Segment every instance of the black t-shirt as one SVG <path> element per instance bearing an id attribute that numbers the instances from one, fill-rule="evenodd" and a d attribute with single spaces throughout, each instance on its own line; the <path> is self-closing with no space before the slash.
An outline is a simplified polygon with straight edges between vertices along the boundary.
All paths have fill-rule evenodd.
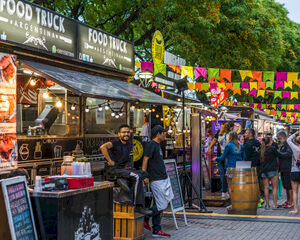
<path id="1" fill-rule="evenodd" d="M 261 171 L 262 173 L 266 173 L 272 171 L 278 171 L 278 165 L 277 160 L 278 154 L 277 150 L 274 146 L 270 145 L 272 146 L 266 146 L 266 149 L 264 155 L 264 160 L 261 164 Z"/>
<path id="2" fill-rule="evenodd" d="M 145 156 L 149 157 L 147 169 L 149 176 L 150 181 L 162 180 L 167 179 L 167 175 L 163 159 L 163 154 L 161 148 L 160 149 L 160 144 L 152 140 L 153 141 L 148 142 L 145 148 L 144 155 Z"/>
<path id="3" fill-rule="evenodd" d="M 261 143 L 256 139 L 248 139 L 250 140 L 246 140 L 244 146 L 245 147 L 246 159 L 247 161 L 251 161 L 251 166 L 254 167 L 260 166 L 260 153 Z"/>
<path id="4" fill-rule="evenodd" d="M 129 141 L 125 144 L 122 143 L 120 139 L 115 139 L 111 141 L 111 142 L 113 146 L 110 150 L 109 148 L 109 154 L 111 158 L 115 163 L 115 166 L 125 167 L 127 164 L 131 162 L 130 154 L 132 150 L 132 143 L 133 142 Z"/>

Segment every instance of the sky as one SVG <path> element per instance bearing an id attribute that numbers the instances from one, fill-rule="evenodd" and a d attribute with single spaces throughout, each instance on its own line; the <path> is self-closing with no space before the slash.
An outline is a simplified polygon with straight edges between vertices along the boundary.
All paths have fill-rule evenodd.
<path id="1" fill-rule="evenodd" d="M 300 0 L 276 0 L 276 2 L 283 3 L 285 7 L 289 12 L 288 17 L 293 21 L 300 24 Z"/>

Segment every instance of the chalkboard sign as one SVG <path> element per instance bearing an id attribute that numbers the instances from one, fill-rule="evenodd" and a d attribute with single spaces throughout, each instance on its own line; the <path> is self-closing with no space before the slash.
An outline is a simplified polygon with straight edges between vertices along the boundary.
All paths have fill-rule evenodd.
<path id="1" fill-rule="evenodd" d="M 174 159 L 167 159 L 169 160 L 164 160 L 165 165 L 167 174 L 170 180 L 174 196 L 174 197 L 171 202 L 171 207 L 175 224 L 176 225 L 176 229 L 178 229 L 178 227 L 175 216 L 175 212 L 182 211 L 183 211 L 184 215 L 185 224 L 187 225 L 186 215 L 185 214 L 184 203 L 182 195 L 180 183 L 178 175 L 177 168 L 176 160 Z"/>
<path id="2" fill-rule="evenodd" d="M 10 234 L 10 238 L 13 240 L 36 240 L 37 236 L 34 222 L 32 210 L 25 177 L 21 176 L 7 179 L 1 181 L 1 205 L 2 209 L 6 209 L 6 218 L 9 226 Z M 5 230 L 5 224 L 1 226 L 1 232 Z"/>

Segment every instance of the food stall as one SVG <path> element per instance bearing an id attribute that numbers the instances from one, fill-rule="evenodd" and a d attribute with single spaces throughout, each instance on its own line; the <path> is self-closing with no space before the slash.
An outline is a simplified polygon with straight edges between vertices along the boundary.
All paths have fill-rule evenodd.
<path id="1" fill-rule="evenodd" d="M 126 81 L 133 74 L 134 64 L 134 44 L 78 22 L 29 2 L 21 1 L 12 1 L 2 9 L 0 21 L 6 21 L 2 26 L 0 40 L 0 64 L 1 68 L 0 89 L 0 166 L 1 178 L 5 179 L 14 169 L 19 168 L 27 170 L 29 174 L 29 184 L 35 182 L 36 176 L 48 176 L 59 175 L 66 172 L 61 168 L 64 157 L 73 156 L 76 163 L 89 162 L 91 170 L 94 176 L 92 184 L 86 185 L 85 190 L 75 190 L 61 189 L 62 193 L 52 193 L 43 189 L 30 191 L 33 198 L 45 199 L 50 202 L 56 200 L 57 207 L 54 213 L 59 214 L 60 209 L 65 210 L 68 202 L 77 197 L 83 201 L 85 194 L 92 193 L 91 205 L 86 208 L 87 214 L 97 211 L 96 207 L 105 202 L 108 215 L 105 221 L 112 226 L 112 188 L 113 184 L 100 182 L 105 161 L 100 153 L 99 146 L 110 139 L 115 138 L 119 125 L 123 123 L 130 123 L 130 106 L 141 103 L 148 104 L 173 104 L 175 103 Z M 76 210 L 76 216 L 83 214 L 85 205 L 78 208 L 74 205 L 70 213 Z M 102 239 L 111 239 L 113 233 L 107 228 L 107 234 L 100 233 Z M 52 21 L 47 24 L 47 18 L 40 18 L 40 14 L 51 17 Z M 54 179 L 54 190 L 60 180 Z M 53 235 L 53 239 L 67 239 Z M 87 228 L 91 227 L 93 223 L 89 221 Z M 42 199 L 35 203 L 42 205 Z M 74 220 L 73 224 L 79 226 Z"/>

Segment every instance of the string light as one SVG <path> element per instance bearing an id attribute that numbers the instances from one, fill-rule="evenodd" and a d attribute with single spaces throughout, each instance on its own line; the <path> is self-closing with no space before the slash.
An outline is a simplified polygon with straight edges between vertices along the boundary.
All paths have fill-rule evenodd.
<path id="1" fill-rule="evenodd" d="M 89 112 L 89 108 L 90 107 L 86 106 L 85 111 L 87 114 Z"/>
<path id="2" fill-rule="evenodd" d="M 30 81 L 30 85 L 33 86 L 37 85 L 36 84 L 36 80 L 32 79 Z"/>
<path id="3" fill-rule="evenodd" d="M 109 110 L 109 106 L 106 105 L 105 108 L 105 110 Z"/>
<path id="4" fill-rule="evenodd" d="M 75 104 L 72 104 L 71 109 L 73 112 L 76 108 L 75 107 Z"/>
<path id="5" fill-rule="evenodd" d="M 121 112 L 120 111 L 119 116 L 123 116 L 123 113 Z"/>
<path id="6" fill-rule="evenodd" d="M 135 106 L 133 105 L 132 104 L 131 109 L 135 109 Z"/>
<path id="7" fill-rule="evenodd" d="M 56 105 L 57 108 L 61 108 L 62 107 L 62 103 L 59 99 L 59 101 L 57 101 L 55 105 Z"/>
<path id="8" fill-rule="evenodd" d="M 49 98 L 49 94 L 48 91 L 47 91 L 43 93 L 43 98 L 45 99 Z"/>
<path id="9" fill-rule="evenodd" d="M 115 117 L 117 120 L 119 117 L 118 113 Z"/>
<path id="10" fill-rule="evenodd" d="M 141 111 L 140 107 L 139 109 L 138 107 L 137 111 Z"/>
<path id="11" fill-rule="evenodd" d="M 111 116 L 114 117 L 115 115 L 114 111 L 113 113 L 112 111 Z"/>
<path id="12" fill-rule="evenodd" d="M 98 111 L 102 111 L 103 109 L 100 105 L 98 108 Z"/>

